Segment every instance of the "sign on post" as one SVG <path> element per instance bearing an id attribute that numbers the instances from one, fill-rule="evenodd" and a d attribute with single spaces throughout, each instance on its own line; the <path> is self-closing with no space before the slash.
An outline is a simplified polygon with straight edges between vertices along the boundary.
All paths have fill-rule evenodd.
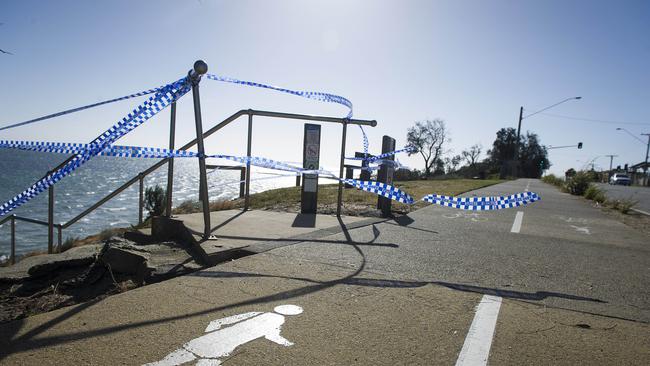
<path id="1" fill-rule="evenodd" d="M 303 156 L 303 169 L 314 170 L 319 169 L 320 141 L 321 126 L 316 124 L 305 124 L 304 129 Z M 301 213 L 311 214 L 315 214 L 317 209 L 318 178 L 318 174 L 303 174 L 301 193 Z"/>
<path id="2" fill-rule="evenodd" d="M 384 183 L 393 185 L 394 165 L 390 163 L 381 163 L 380 168 L 377 175 L 378 181 Z M 381 210 L 382 214 L 382 217 L 390 217 L 391 213 L 391 204 L 392 200 L 388 198 L 379 196 L 378 201 L 377 208 Z M 389 152 L 395 151 L 396 141 L 394 138 L 384 135 L 382 141 L 382 154 Z M 394 154 L 382 160 L 389 160 L 394 161 Z"/>

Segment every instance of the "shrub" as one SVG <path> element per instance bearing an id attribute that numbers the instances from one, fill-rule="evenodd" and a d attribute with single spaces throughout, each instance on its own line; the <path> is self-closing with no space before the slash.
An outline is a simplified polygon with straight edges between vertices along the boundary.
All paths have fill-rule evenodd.
<path id="1" fill-rule="evenodd" d="M 416 169 L 410 170 L 403 168 L 399 168 L 401 169 L 397 169 L 394 173 L 394 180 L 397 181 L 405 181 L 416 180 L 420 179 L 421 175 L 420 171 Z"/>
<path id="2" fill-rule="evenodd" d="M 186 214 L 200 212 L 202 209 L 201 202 L 199 201 L 187 200 L 185 201 L 184 201 L 178 206 L 173 209 L 173 213 L 176 214 Z"/>
<path id="3" fill-rule="evenodd" d="M 544 176 L 542 179 L 543 182 L 557 186 L 562 186 L 564 183 L 564 181 L 560 178 L 552 174 L 551 174 Z"/>
<path id="4" fill-rule="evenodd" d="M 638 201 L 628 200 L 614 200 L 612 201 L 607 201 L 607 203 L 611 208 L 619 211 L 624 214 L 628 214 L 631 209 L 638 203 Z"/>
<path id="5" fill-rule="evenodd" d="M 586 190 L 584 194 L 585 199 L 593 200 L 599 203 L 604 203 L 606 200 L 605 192 L 601 190 L 601 189 L 594 185 L 590 184 L 588 188 Z"/>
<path id="6" fill-rule="evenodd" d="M 159 216 L 163 214 L 164 206 L 165 206 L 166 194 L 165 189 L 158 185 L 154 187 L 148 187 L 145 191 L 145 208 L 148 212 L 148 217 Z"/>
<path id="7" fill-rule="evenodd" d="M 627 200 L 620 200 L 619 202 L 619 206 L 618 210 L 624 214 L 627 214 L 638 202 L 639 201 Z"/>
<path id="8" fill-rule="evenodd" d="M 579 172 L 574 176 L 568 180 L 564 186 L 568 192 L 573 195 L 577 195 L 581 196 L 585 194 L 586 190 L 589 188 L 591 180 L 589 176 L 584 172 Z"/>
<path id="9" fill-rule="evenodd" d="M 59 248 L 59 253 L 65 252 L 66 251 L 72 248 L 76 242 L 80 240 L 78 237 L 67 237 L 64 242 L 63 242 Z"/>

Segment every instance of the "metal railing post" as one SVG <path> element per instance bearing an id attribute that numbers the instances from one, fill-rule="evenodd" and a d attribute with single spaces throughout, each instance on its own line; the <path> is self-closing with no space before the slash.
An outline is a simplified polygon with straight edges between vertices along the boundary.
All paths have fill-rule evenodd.
<path id="1" fill-rule="evenodd" d="M 207 240 L 210 236 L 211 227 L 210 226 L 210 218 L 209 201 L 207 185 L 207 179 L 203 133 L 201 112 L 200 103 L 199 85 L 201 76 L 207 72 L 208 68 L 207 64 L 201 60 L 197 60 L 194 64 L 193 68 L 188 74 L 192 84 L 192 88 L 194 107 L 195 122 L 197 137 L 197 148 L 199 156 L 200 184 L 200 188 L 199 197 L 202 202 L 204 222 L 204 227 L 203 238 Z"/>
<path id="2" fill-rule="evenodd" d="M 58 232 L 58 241 L 57 239 L 58 245 L 58 251 L 60 254 L 62 247 L 62 224 L 57 224 Z"/>
<path id="3" fill-rule="evenodd" d="M 172 156 L 168 161 L 168 174 L 167 178 L 166 201 L 165 214 L 167 217 L 171 217 L 172 211 L 172 203 L 174 162 L 174 158 Z M 171 150 L 173 150 L 175 146 L 175 135 L 176 113 L 176 102 L 172 102 L 171 107 L 170 127 L 169 148 Z"/>
<path id="4" fill-rule="evenodd" d="M 345 161 L 346 136 L 347 130 L 347 120 L 342 123 L 343 127 L 342 132 L 342 137 L 341 152 L 340 161 L 339 178 L 343 178 L 344 165 Z M 339 181 L 338 189 L 337 208 L 337 216 L 340 217 L 341 215 L 341 211 L 343 192 L 343 182 Z"/>
<path id="5" fill-rule="evenodd" d="M 139 206 L 138 213 L 138 224 L 142 224 L 143 222 L 144 197 L 144 175 L 141 173 L 138 174 L 139 184 L 139 201 L 138 208 Z"/>
<path id="6" fill-rule="evenodd" d="M 54 230 L 54 186 L 50 185 L 48 189 L 48 254 L 53 254 Z"/>
<path id="7" fill-rule="evenodd" d="M 15 264 L 15 218 L 16 214 L 12 214 L 11 219 L 11 245 L 10 262 L 12 265 Z"/>
<path id="8" fill-rule="evenodd" d="M 246 166 L 246 177 L 245 182 L 246 180 L 245 194 L 244 211 L 248 210 L 250 201 L 250 167 L 251 167 L 250 163 L 252 144 L 252 133 L 253 115 L 249 109 L 248 120 L 247 147 L 247 156 L 248 160 Z"/>

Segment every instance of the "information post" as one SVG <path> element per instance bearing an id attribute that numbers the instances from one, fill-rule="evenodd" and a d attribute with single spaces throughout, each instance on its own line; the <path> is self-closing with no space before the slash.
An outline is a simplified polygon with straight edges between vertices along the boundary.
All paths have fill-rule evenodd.
<path id="1" fill-rule="evenodd" d="M 314 170 L 319 169 L 320 141 L 321 126 L 316 124 L 305 124 L 304 129 L 303 156 L 303 169 Z M 301 213 L 306 214 L 316 214 L 317 208 L 318 178 L 318 174 L 303 174 L 301 193 Z"/>

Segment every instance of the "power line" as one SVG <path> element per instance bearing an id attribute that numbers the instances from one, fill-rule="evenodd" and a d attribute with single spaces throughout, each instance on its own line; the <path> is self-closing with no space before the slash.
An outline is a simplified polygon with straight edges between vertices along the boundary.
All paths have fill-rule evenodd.
<path id="1" fill-rule="evenodd" d="M 650 122 L 626 122 L 620 121 L 604 120 L 584 118 L 561 115 L 549 113 L 539 113 L 542 115 L 558 118 L 590 122 L 609 124 L 614 124 L 637 125 L 650 125 Z"/>

